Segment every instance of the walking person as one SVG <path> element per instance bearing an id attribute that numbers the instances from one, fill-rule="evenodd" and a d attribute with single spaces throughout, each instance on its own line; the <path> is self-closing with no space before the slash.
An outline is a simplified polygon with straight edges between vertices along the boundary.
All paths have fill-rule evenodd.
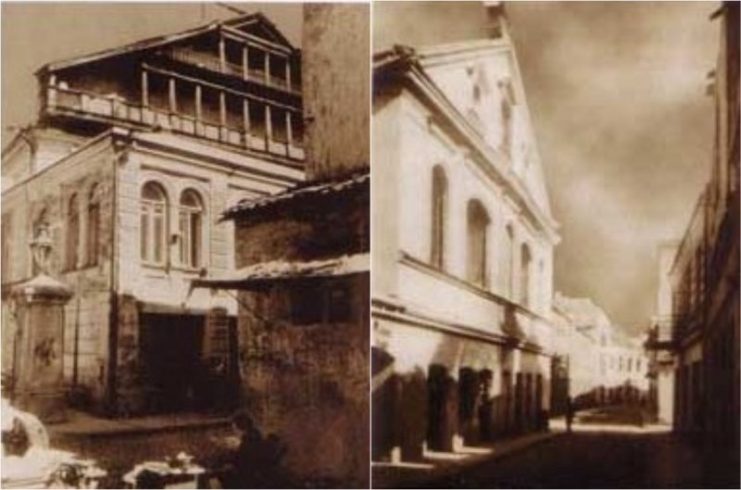
<path id="1" fill-rule="evenodd" d="M 574 417 L 574 412 L 573 399 L 568 396 L 566 406 L 566 425 L 567 433 L 572 433 L 572 425 Z"/>

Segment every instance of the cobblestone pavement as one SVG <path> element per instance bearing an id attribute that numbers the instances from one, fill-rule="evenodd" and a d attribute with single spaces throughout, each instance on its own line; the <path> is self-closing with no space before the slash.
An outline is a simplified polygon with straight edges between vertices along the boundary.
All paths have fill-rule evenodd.
<path id="1" fill-rule="evenodd" d="M 628 423 L 632 418 L 621 412 L 612 421 L 602 413 L 595 418 L 606 425 L 606 431 L 600 431 L 596 422 L 576 424 L 574 433 L 566 434 L 516 453 L 505 459 L 484 462 L 455 475 L 434 481 L 430 486 L 437 488 L 668 488 L 738 487 L 738 470 L 727 467 L 709 469 L 703 466 L 699 453 L 688 443 L 667 431 L 641 430 L 640 424 Z M 625 431 L 617 430 L 622 425 Z"/>

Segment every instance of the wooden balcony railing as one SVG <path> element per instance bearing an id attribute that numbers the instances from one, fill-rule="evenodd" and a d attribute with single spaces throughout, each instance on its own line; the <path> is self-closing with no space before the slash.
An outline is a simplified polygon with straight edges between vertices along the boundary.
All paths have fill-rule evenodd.
<path id="1" fill-rule="evenodd" d="M 172 48 L 161 51 L 164 55 L 179 62 L 201 67 L 213 71 L 230 75 L 244 79 L 244 71 L 242 66 L 234 63 L 226 62 L 223 67 L 219 58 L 208 53 L 182 48 Z M 277 88 L 291 93 L 297 95 L 301 95 L 301 88 L 294 85 L 289 85 L 286 79 L 271 73 L 268 77 L 263 69 L 248 68 L 247 73 L 247 79 L 254 82 L 273 88 Z"/>
<path id="2" fill-rule="evenodd" d="M 148 126 L 158 126 L 175 132 L 203 138 L 233 146 L 297 160 L 304 159 L 304 150 L 298 142 L 294 141 L 290 145 L 285 141 L 279 141 L 275 138 L 269 139 L 264 136 L 245 132 L 239 128 L 230 127 L 197 120 L 193 116 L 177 113 L 172 113 L 151 107 L 145 107 L 120 98 L 104 96 L 86 91 L 51 86 L 47 87 L 46 109 L 48 113 L 64 113 Z"/>

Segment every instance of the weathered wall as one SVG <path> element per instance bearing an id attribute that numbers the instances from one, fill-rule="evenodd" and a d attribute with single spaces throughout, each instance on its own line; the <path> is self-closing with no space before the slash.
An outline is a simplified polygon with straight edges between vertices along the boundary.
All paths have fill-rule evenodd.
<path id="1" fill-rule="evenodd" d="M 198 277 L 202 269 L 210 276 L 222 276 L 234 268 L 234 223 L 230 221 L 220 222 L 221 212 L 241 200 L 278 192 L 301 179 L 303 172 L 286 166 L 226 151 L 168 134 L 141 134 L 126 148 L 117 168 L 117 204 L 116 223 L 118 234 L 116 284 L 119 292 L 117 342 L 117 390 L 122 410 L 144 410 L 148 402 L 142 398 L 143 368 L 139 354 L 140 313 L 156 311 L 183 314 L 204 314 L 212 308 L 225 308 L 231 316 L 237 314 L 236 301 L 224 291 L 212 292 L 206 289 L 190 290 L 190 281 Z M 164 265 L 143 264 L 140 254 L 140 199 L 142 187 L 149 182 L 155 182 L 164 189 L 167 199 L 167 242 Z M 196 190 L 204 206 L 203 230 L 201 244 L 201 265 L 195 269 L 180 263 L 178 237 L 180 197 L 185 190 Z"/>
<path id="2" fill-rule="evenodd" d="M 33 277 L 29 243 L 33 238 L 33 224 L 45 209 L 53 243 L 50 264 L 50 274 L 70 286 L 75 294 L 65 307 L 64 362 L 65 381 L 78 385 L 81 401 L 101 402 L 105 390 L 108 320 L 110 300 L 110 272 L 112 248 L 112 184 L 113 150 L 108 139 L 104 139 L 46 168 L 31 179 L 4 190 L 2 200 L 4 217 L 10 216 L 12 225 L 7 237 L 9 241 L 9 253 L 5 278 L 11 285 Z M 100 207 L 99 254 L 96 265 L 88 265 L 86 236 L 88 198 L 93 185 L 97 185 L 101 196 Z M 69 198 L 77 192 L 80 217 L 77 263 L 75 268 L 68 268 L 64 262 Z M 15 323 L 11 320 L 12 316 L 4 313 L 3 332 L 3 370 L 9 369 L 12 358 L 12 340 L 15 334 Z M 7 302 L 3 302 L 3 310 L 8 308 Z"/>
<path id="3" fill-rule="evenodd" d="M 397 446 L 402 460 L 420 459 L 422 445 L 426 440 L 428 447 L 450 451 L 460 447 L 461 442 L 470 445 L 506 434 L 543 428 L 544 416 L 550 409 L 550 357 L 431 328 L 417 323 L 424 320 L 402 316 L 382 315 L 374 318 L 374 347 L 392 358 L 393 375 L 374 391 L 374 434 L 373 449 L 375 459 L 389 459 Z M 412 426 L 419 422 L 425 427 L 416 432 Z M 446 379 L 441 386 L 441 376 Z"/>
<path id="4" fill-rule="evenodd" d="M 304 113 L 307 123 L 305 132 L 307 172 L 309 179 L 323 179 L 352 171 L 369 165 L 370 83 L 370 71 L 368 59 L 370 51 L 369 14 L 369 4 L 304 4 L 302 75 L 303 79 Z"/>
<path id="5" fill-rule="evenodd" d="M 243 310 L 240 316 L 240 352 L 244 391 L 247 407 L 264 435 L 275 433 L 288 449 L 284 463 L 297 481 L 317 483 L 327 481 L 346 487 L 367 486 L 368 482 L 368 332 L 368 287 L 369 277 L 367 273 L 341 279 L 352 298 L 352 319 L 346 323 L 329 323 L 309 325 L 290 325 L 289 286 L 278 288 L 262 298 L 263 304 L 256 309 L 266 321 L 261 321 Z M 256 300 L 255 296 L 243 294 L 248 305 Z"/>
<path id="6" fill-rule="evenodd" d="M 240 293 L 239 323 L 241 370 L 247 407 L 263 433 L 275 433 L 288 447 L 285 464 L 297 480 L 317 484 L 323 481 L 346 487 L 368 486 L 368 414 L 369 275 L 364 273 L 335 278 L 350 295 L 351 313 L 349 321 L 338 323 L 327 320 L 311 325 L 294 324 L 291 314 L 291 288 L 299 285 L 276 286 L 266 291 Z M 323 259 L 368 251 L 368 185 L 349 195 L 315 201 L 312 206 L 294 206 L 258 223 L 236 222 L 237 267 L 274 260 L 301 261 Z M 314 279 L 310 287 L 323 290 L 329 282 Z"/>
<path id="7" fill-rule="evenodd" d="M 388 224 L 380 229 L 395 233 L 399 249 L 427 264 L 430 260 L 432 213 L 432 169 L 437 164 L 444 168 L 448 182 L 448 194 L 446 214 L 444 268 L 450 275 L 465 279 L 467 250 L 466 235 L 466 205 L 470 199 L 478 199 L 486 208 L 490 218 L 488 265 L 491 280 L 489 290 L 495 294 L 517 300 L 521 296 L 517 293 L 523 286 L 519 272 L 521 244 L 527 242 L 532 254 L 529 294 L 531 301 L 530 309 L 543 315 L 549 312 L 552 293 L 553 245 L 534 229 L 514 202 L 506 196 L 502 188 L 490 182 L 466 155 L 465 148 L 448 137 L 441 128 L 428 124 L 431 113 L 404 91 L 398 100 L 383 107 L 374 118 L 375 144 L 384 157 L 378 160 L 378 172 L 391 172 L 387 168 L 395 168 L 398 178 L 395 183 L 384 182 L 384 188 L 378 191 L 384 198 L 376 202 L 382 207 L 375 213 L 379 216 L 397 215 L 395 230 L 388 230 Z M 377 268 L 380 277 L 386 278 L 374 286 L 381 295 L 396 294 L 402 298 L 419 286 L 403 287 L 409 282 L 391 280 L 395 273 L 386 270 L 400 267 L 393 261 L 380 261 L 379 250 Z M 390 119 L 394 120 L 395 136 L 387 146 L 382 137 L 391 133 L 383 127 Z M 434 299 L 426 302 L 425 307 L 438 308 L 438 295 L 434 295 Z M 513 244 L 507 244 L 507 225 L 513 230 Z M 469 318 L 469 323 L 491 321 L 488 317 Z M 377 242 L 385 240 L 383 236 L 374 233 Z"/>

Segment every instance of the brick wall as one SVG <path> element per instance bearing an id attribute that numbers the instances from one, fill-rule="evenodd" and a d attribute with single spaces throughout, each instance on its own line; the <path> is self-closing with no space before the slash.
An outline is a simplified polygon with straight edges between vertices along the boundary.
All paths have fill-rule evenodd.
<path id="1" fill-rule="evenodd" d="M 351 314 L 349 320 L 342 322 L 326 320 L 306 325 L 299 324 L 292 315 L 291 290 L 299 284 L 277 285 L 263 292 L 240 292 L 239 337 L 243 394 L 250 412 L 265 435 L 273 432 L 288 446 L 285 465 L 297 480 L 306 483 L 330 482 L 345 487 L 368 485 L 368 414 L 369 275 L 365 273 L 334 278 L 349 295 Z M 352 195 L 293 206 L 257 223 L 244 220 L 236 223 L 236 267 L 273 260 L 306 261 L 368 251 L 368 187 Z M 315 280 L 304 287 L 321 289 L 327 286 L 325 280 Z"/>

